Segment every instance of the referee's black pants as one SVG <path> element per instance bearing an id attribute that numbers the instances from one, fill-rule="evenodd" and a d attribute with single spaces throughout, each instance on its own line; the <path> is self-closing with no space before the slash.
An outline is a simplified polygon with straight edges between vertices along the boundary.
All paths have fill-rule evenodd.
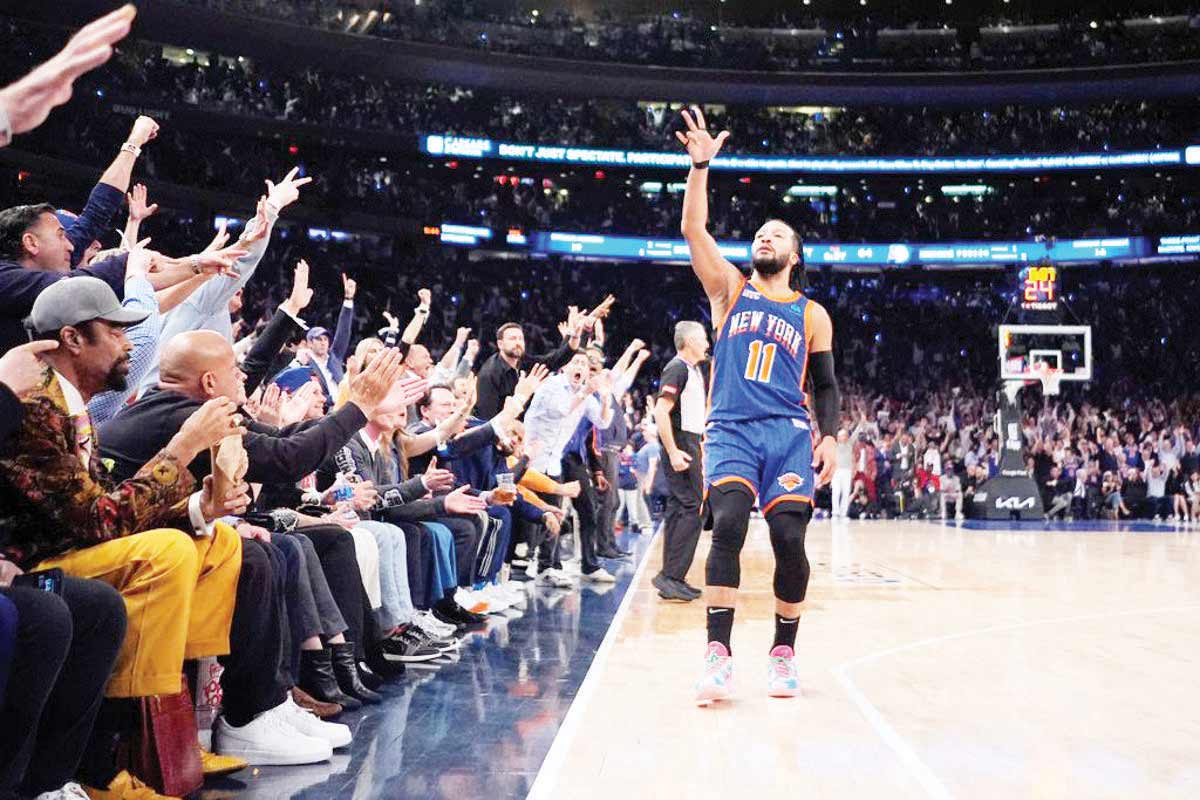
<path id="1" fill-rule="evenodd" d="M 676 446 L 691 457 L 690 465 L 683 471 L 675 471 L 664 450 L 661 457 L 659 468 L 665 472 L 670 493 L 667 502 L 663 525 L 663 575 L 678 580 L 684 580 L 692 564 L 702 528 L 700 511 L 702 500 L 702 461 L 699 435 L 687 432 L 675 431 Z"/>

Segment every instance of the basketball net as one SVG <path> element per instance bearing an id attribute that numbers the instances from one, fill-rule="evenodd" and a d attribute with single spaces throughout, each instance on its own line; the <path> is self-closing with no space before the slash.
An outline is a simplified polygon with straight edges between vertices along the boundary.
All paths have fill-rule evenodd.
<path id="1" fill-rule="evenodd" d="M 1060 383 L 1062 376 L 1062 370 L 1051 366 L 1045 362 L 1038 362 L 1033 365 L 1033 371 L 1036 380 L 1042 384 L 1044 396 L 1057 396 L 1060 392 Z"/>

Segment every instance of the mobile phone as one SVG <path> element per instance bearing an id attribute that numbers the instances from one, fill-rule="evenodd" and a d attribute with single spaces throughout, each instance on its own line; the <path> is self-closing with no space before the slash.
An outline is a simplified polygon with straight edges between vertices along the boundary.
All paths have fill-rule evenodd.
<path id="1" fill-rule="evenodd" d="M 48 570 L 27 573 L 14 577 L 12 583 L 14 587 L 26 587 L 48 592 L 61 596 L 63 590 L 64 574 L 60 568 L 53 568 Z"/>

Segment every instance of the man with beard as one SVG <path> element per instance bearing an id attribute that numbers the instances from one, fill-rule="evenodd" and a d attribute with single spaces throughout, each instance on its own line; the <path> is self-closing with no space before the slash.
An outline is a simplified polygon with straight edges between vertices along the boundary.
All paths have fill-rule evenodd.
<path id="1" fill-rule="evenodd" d="M 839 407 L 832 352 L 832 325 L 827 311 L 798 291 L 804 274 L 801 242 L 795 230 L 780 220 L 768 220 L 756 233 L 752 247 L 752 274 L 748 280 L 723 256 L 708 229 L 707 168 L 729 135 L 728 131 L 712 137 L 699 108 L 682 113 L 688 132 L 675 134 L 693 162 L 686 185 L 681 229 L 690 249 L 692 265 L 710 301 L 714 326 L 712 385 L 705 446 L 705 484 L 714 533 L 706 570 L 707 641 L 704 674 L 696 689 L 696 702 L 702 705 L 731 697 L 732 669 L 730 639 L 740 574 L 740 557 L 755 496 L 767 521 L 775 559 L 775 635 L 768 663 L 768 695 L 794 697 L 799 691 L 794 656 L 795 635 L 810 573 L 804 546 L 805 529 L 811 517 L 814 467 L 821 466 L 818 483 L 827 483 L 836 468 Z M 805 383 L 810 370 L 813 405 L 821 439 L 814 448 Z"/>
<path id="2" fill-rule="evenodd" d="M 250 487 L 241 483 L 224 497 L 214 498 L 211 480 L 204 480 L 202 492 L 185 466 L 225 437 L 242 435 L 233 401 L 219 397 L 192 410 L 128 478 L 116 484 L 102 465 L 100 445 L 85 405 L 101 389 L 123 389 L 129 348 L 123 329 L 146 315 L 122 307 L 112 289 L 101 279 L 81 277 L 49 286 L 32 305 L 31 329 L 59 345 L 41 356 L 48 366 L 40 386 L 22 398 L 24 421 L 0 468 L 0 554 L 22 569 L 60 569 L 69 576 L 102 580 L 117 589 L 127 606 L 128 630 L 106 692 L 110 700 L 96 725 L 83 778 L 91 787 L 110 787 L 106 796 L 154 796 L 116 766 L 116 737 L 127 728 L 136 698 L 178 694 L 184 658 L 223 657 L 224 720 L 248 725 L 266 712 L 272 715 L 256 729 L 278 733 L 274 720 L 298 716 L 281 694 L 266 697 L 259 689 L 273 689 L 275 674 L 268 655 L 279 652 L 280 640 L 270 635 L 276 628 L 258 624 L 273 577 L 267 555 L 242 543 L 234 529 L 215 520 L 246 510 Z M 267 736 L 295 763 L 328 759 L 332 746 L 318 739 Z M 130 269 L 145 270 L 150 255 L 137 248 L 129 254 Z M 239 759 L 221 762 L 205 754 L 205 767 L 218 770 L 245 765 Z"/>
<path id="3" fill-rule="evenodd" d="M 571 359 L 581 342 L 581 331 L 574 327 L 568 330 L 563 342 L 556 350 L 541 356 L 526 355 L 524 330 L 518 322 L 506 322 L 498 329 L 496 342 L 497 352 L 486 360 L 479 371 L 477 380 L 478 394 L 474 413 L 478 418 L 489 419 L 499 414 L 503 408 L 505 399 L 512 395 L 515 390 L 522 371 L 528 371 L 534 363 L 542 363 L 552 372 L 561 368 Z"/>

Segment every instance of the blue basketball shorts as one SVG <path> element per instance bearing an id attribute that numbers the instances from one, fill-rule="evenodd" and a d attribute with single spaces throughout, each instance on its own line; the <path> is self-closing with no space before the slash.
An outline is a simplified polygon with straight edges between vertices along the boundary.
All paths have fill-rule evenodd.
<path id="1" fill-rule="evenodd" d="M 814 487 L 812 433 L 807 419 L 787 417 L 772 417 L 745 421 L 712 421 L 707 426 L 703 448 L 706 497 L 712 488 L 730 483 L 741 483 L 753 492 L 764 515 L 779 507 L 792 503 L 811 506 Z"/>

